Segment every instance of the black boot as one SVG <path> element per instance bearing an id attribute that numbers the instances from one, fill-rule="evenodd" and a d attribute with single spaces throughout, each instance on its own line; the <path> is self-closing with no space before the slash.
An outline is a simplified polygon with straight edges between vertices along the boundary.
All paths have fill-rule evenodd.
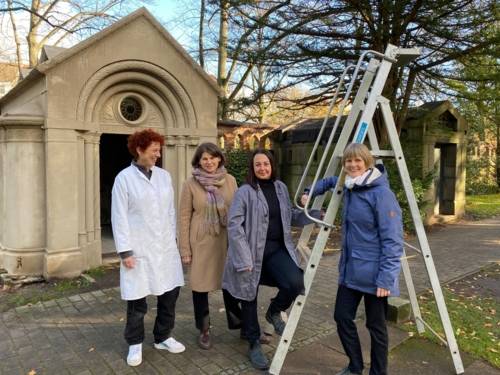
<path id="1" fill-rule="evenodd" d="M 250 345 L 248 353 L 249 359 L 252 365 L 255 369 L 262 370 L 267 370 L 269 367 L 269 362 L 268 360 L 262 351 L 262 349 L 260 344 L 258 341 L 251 344 Z"/>
<path id="2" fill-rule="evenodd" d="M 281 312 L 273 313 L 272 313 L 270 308 L 268 308 L 268 309 L 265 316 L 267 322 L 268 322 L 273 325 L 275 331 L 278 335 L 282 336 L 284 330 L 286 325 L 281 316 Z"/>

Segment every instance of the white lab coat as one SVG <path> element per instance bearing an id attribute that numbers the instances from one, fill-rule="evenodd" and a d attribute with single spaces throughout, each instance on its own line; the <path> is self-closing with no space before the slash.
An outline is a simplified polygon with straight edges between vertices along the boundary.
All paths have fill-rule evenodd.
<path id="1" fill-rule="evenodd" d="M 174 202 L 174 194 L 170 174 L 166 171 L 157 167 L 152 167 L 152 175 L 150 181 L 136 166 L 132 165 L 118 173 L 113 186 L 111 218 L 115 244 L 118 253 L 132 250 L 137 263 L 134 268 L 130 269 L 121 264 L 120 275 L 120 284 L 122 300 L 134 300 L 142 298 L 148 295 L 160 295 L 184 284 L 182 265 L 176 242 L 176 224 Z"/>

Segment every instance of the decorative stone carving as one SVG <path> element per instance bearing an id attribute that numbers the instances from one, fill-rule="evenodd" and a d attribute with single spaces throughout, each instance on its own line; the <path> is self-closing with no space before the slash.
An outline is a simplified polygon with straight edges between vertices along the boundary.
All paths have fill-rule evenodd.
<path id="1" fill-rule="evenodd" d="M 89 121 L 93 110 L 102 93 L 112 86 L 114 82 L 113 77 L 125 72 L 129 75 L 137 75 L 136 79 L 142 80 L 146 82 L 146 86 L 150 86 L 155 81 L 157 89 L 161 90 L 160 95 L 169 99 L 171 106 L 174 101 L 180 106 L 182 119 L 182 127 L 197 128 L 197 120 L 193 105 L 187 93 L 177 80 L 166 71 L 158 66 L 142 61 L 121 61 L 106 66 L 97 71 L 86 83 L 80 94 L 80 99 L 77 110 L 77 119 L 84 121 Z"/>

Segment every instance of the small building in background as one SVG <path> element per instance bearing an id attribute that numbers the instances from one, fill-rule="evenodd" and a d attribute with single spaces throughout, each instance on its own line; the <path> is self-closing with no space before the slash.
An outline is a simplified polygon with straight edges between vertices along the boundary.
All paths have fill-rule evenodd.
<path id="1" fill-rule="evenodd" d="M 417 177 L 424 178 L 432 174 L 433 182 L 425 195 L 426 204 L 425 211 L 427 224 L 454 221 L 464 216 L 465 210 L 466 155 L 467 149 L 467 122 L 449 100 L 429 102 L 409 110 L 405 124 L 402 129 L 400 137 L 401 142 L 409 168 Z"/>
<path id="2" fill-rule="evenodd" d="M 423 180 L 427 178 L 432 179 L 430 186 L 425 193 L 425 224 L 453 221 L 462 217 L 465 212 L 465 172 L 467 123 L 449 101 L 430 102 L 415 108 L 411 108 L 401 132 L 400 140 L 411 177 Z M 295 194 L 303 172 L 308 161 L 324 120 L 323 118 L 305 119 L 289 125 L 281 127 L 268 135 L 276 145 L 275 149 L 278 156 L 281 178 L 288 186 L 291 194 Z M 313 155 L 312 166 L 306 180 L 306 185 L 311 184 L 337 117 L 331 117 L 328 121 L 317 151 Z M 339 129 L 332 143 L 335 143 L 340 133 Z"/>
<path id="3" fill-rule="evenodd" d="M 259 148 L 273 149 L 273 144 L 268 134 L 277 128 L 271 125 L 254 123 L 237 121 L 235 120 L 219 120 L 217 124 L 218 132 L 218 144 L 221 149 L 226 150 L 230 150 L 234 149 L 239 150 L 251 150 L 261 147 Z"/>

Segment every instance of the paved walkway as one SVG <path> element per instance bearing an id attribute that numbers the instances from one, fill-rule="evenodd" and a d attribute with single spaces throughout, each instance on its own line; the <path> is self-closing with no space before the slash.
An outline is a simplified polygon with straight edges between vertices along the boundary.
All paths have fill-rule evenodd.
<path id="1" fill-rule="evenodd" d="M 253 372 L 246 358 L 247 344 L 239 339 L 239 332 L 226 329 L 221 293 L 213 293 L 210 299 L 214 341 L 214 348 L 208 352 L 197 349 L 190 290 L 183 288 L 178 302 L 175 337 L 187 345 L 186 353 L 173 355 L 153 349 L 151 335 L 155 307 L 153 299 L 149 300 L 150 312 L 146 318 L 147 335 L 144 349 L 143 364 L 136 368 L 129 368 L 124 361 L 127 350 L 123 337 L 125 305 L 120 299 L 118 288 L 87 293 L 17 308 L 0 315 L 0 374 L 26 374 L 33 369 L 39 374 L 233 374 Z M 478 222 L 452 225 L 430 232 L 429 239 L 437 270 L 442 282 L 453 280 L 500 259 L 500 220 L 491 219 Z M 336 288 L 338 253 L 323 258 L 308 301 L 293 342 L 293 348 L 297 354 L 329 338 L 335 331 L 331 315 Z M 409 260 L 417 290 L 421 291 L 428 287 L 424 263 L 418 256 Z M 263 287 L 259 297 L 262 317 L 270 297 L 275 293 L 271 288 Z M 271 358 L 277 341 L 264 347 Z M 310 374 L 319 372 L 311 368 Z M 286 371 L 294 372 L 288 365 Z"/>

